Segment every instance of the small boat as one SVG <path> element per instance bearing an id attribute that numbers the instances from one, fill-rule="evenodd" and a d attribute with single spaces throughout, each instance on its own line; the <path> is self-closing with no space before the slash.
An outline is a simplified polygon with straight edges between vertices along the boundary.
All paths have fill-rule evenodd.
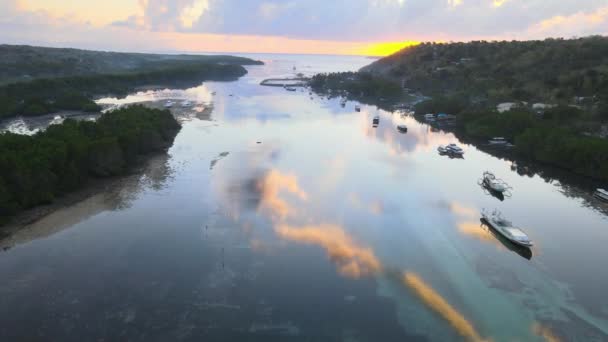
<path id="1" fill-rule="evenodd" d="M 172 108 L 174 106 L 174 102 L 169 100 L 169 101 L 166 102 L 164 106 L 166 108 Z"/>
<path id="2" fill-rule="evenodd" d="M 398 125 L 397 128 L 399 132 L 403 133 L 407 133 L 408 129 L 407 126 L 403 125 Z"/>
<path id="3" fill-rule="evenodd" d="M 294 92 L 298 90 L 294 87 L 285 87 L 286 90 L 292 92 Z"/>
<path id="4" fill-rule="evenodd" d="M 489 140 L 489 144 L 494 145 L 504 145 L 508 144 L 507 140 L 505 138 L 501 137 L 495 137 Z"/>
<path id="5" fill-rule="evenodd" d="M 192 105 L 190 101 L 186 101 L 182 102 L 181 106 L 184 108 L 187 108 L 191 106 Z"/>
<path id="6" fill-rule="evenodd" d="M 355 111 L 358 112 L 362 111 L 361 110 L 361 107 L 358 105 L 355 106 Z"/>
<path id="7" fill-rule="evenodd" d="M 379 116 L 375 116 L 373 119 L 373 125 L 374 127 L 378 127 L 380 122 L 380 118 Z"/>
<path id="8" fill-rule="evenodd" d="M 482 218 L 487 224 L 498 232 L 510 241 L 517 245 L 525 247 L 532 247 L 533 243 L 525 232 L 519 228 L 515 227 L 512 223 L 504 218 L 501 213 L 496 210 L 490 214 L 486 210 L 482 210 Z"/>
<path id="9" fill-rule="evenodd" d="M 492 172 L 487 171 L 483 173 L 483 177 L 481 181 L 481 185 L 482 185 L 489 190 L 494 191 L 498 193 L 503 193 L 507 192 L 510 188 L 508 184 L 501 180 L 497 178 Z"/>
<path id="10" fill-rule="evenodd" d="M 595 196 L 604 201 L 608 201 L 608 191 L 604 189 L 597 189 L 595 193 L 594 194 Z"/>
<path id="11" fill-rule="evenodd" d="M 437 121 L 436 120 L 435 115 L 433 114 L 428 114 L 424 115 L 426 121 L 431 122 Z"/>

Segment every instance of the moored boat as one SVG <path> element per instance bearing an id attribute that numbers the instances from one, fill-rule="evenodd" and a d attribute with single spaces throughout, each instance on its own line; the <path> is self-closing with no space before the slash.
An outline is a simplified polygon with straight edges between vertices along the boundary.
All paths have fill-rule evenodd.
<path id="1" fill-rule="evenodd" d="M 502 137 L 495 137 L 489 140 L 489 144 L 494 145 L 505 145 L 508 143 L 506 139 Z"/>
<path id="2" fill-rule="evenodd" d="M 596 197 L 604 201 L 607 201 L 608 203 L 608 190 L 602 189 L 597 189 L 595 193 L 594 194 Z"/>
<path id="3" fill-rule="evenodd" d="M 492 173 L 488 171 L 484 172 L 483 177 L 481 181 L 481 184 L 488 189 L 499 193 L 503 193 L 507 192 L 510 188 L 507 183 L 499 179 Z"/>
<path id="4" fill-rule="evenodd" d="M 172 108 L 174 106 L 174 102 L 170 100 L 166 102 L 164 106 L 166 108 Z"/>
<path id="5" fill-rule="evenodd" d="M 444 154 L 448 154 L 458 156 L 463 156 L 464 154 L 464 150 L 455 144 L 454 145 L 453 143 L 446 146 L 439 146 L 438 149 L 439 153 Z"/>
<path id="6" fill-rule="evenodd" d="M 496 210 L 491 213 L 484 210 L 482 213 L 482 218 L 488 225 L 506 238 L 510 241 L 517 245 L 525 247 L 531 247 L 534 245 L 526 233 L 520 228 L 516 227 L 509 221 L 504 218 L 501 213 Z"/>

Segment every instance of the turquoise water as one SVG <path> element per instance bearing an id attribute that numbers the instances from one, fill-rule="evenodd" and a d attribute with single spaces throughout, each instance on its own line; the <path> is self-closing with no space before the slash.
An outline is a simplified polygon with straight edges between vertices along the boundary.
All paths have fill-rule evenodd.
<path id="1" fill-rule="evenodd" d="M 459 140 L 452 134 L 434 131 L 413 119 L 366 106 L 356 113 L 352 101 L 342 108 L 338 100 L 257 85 L 265 78 L 357 69 L 371 61 L 358 57 L 257 55 L 268 64 L 249 68 L 249 74 L 235 83 L 206 83 L 191 89 L 140 92 L 123 99 L 101 99 L 107 105 L 172 99 L 193 101 L 197 104 L 180 115 L 183 127 L 166 157 L 155 158 L 140 172 L 112 185 L 108 190 L 55 213 L 0 243 L 6 250 L 0 254 L 0 340 L 266 341 L 281 340 L 323 341 L 484 340 L 503 341 L 608 341 L 608 273 L 603 265 L 608 256 L 608 207 L 595 201 L 585 189 L 536 176 L 523 176 L 512 170 L 510 164 L 463 143 L 465 159 L 450 159 L 437 154 L 436 147 Z M 536 245 L 530 252 L 513 247 L 479 222 L 481 209 L 498 209 L 528 233 Z M 486 169 L 493 172 L 512 186 L 513 196 L 502 201 L 486 194 L 476 183 Z M 372 117 L 381 115 L 380 127 L 372 128 Z M 398 133 L 396 125 L 407 124 L 408 134 Z"/>

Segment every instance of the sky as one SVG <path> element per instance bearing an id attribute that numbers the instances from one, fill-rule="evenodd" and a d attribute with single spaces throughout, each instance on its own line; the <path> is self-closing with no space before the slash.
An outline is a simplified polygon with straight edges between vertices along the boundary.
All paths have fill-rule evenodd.
<path id="1" fill-rule="evenodd" d="M 387 55 L 405 46 L 424 41 L 516 40 L 541 39 L 549 37 L 569 38 L 608 33 L 608 0 L 102 0 L 0 0 L 0 43 L 69 47 L 104 50 L 159 52 L 306 53 L 316 54 Z"/>

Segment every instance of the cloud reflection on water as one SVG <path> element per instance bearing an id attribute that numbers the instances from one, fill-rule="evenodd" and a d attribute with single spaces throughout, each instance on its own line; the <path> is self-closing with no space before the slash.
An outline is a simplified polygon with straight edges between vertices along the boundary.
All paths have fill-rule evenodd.
<path id="1" fill-rule="evenodd" d="M 340 274 L 352 278 L 358 278 L 380 272 L 382 268 L 381 264 L 371 248 L 367 247 L 363 247 L 356 243 L 350 235 L 340 226 L 330 224 L 308 225 L 310 226 L 297 227 L 286 224 L 280 224 L 275 227 L 275 231 L 279 237 L 296 242 L 307 244 L 317 245 L 325 249 L 328 254 L 330 259 L 337 265 Z"/>
<path id="2" fill-rule="evenodd" d="M 472 323 L 467 320 L 464 316 L 453 307 L 437 292 L 429 285 L 422 280 L 417 274 L 409 272 L 405 272 L 402 279 L 403 283 L 415 293 L 424 303 L 426 305 L 438 314 L 444 319 L 462 336 L 472 341 L 483 341 L 480 335 L 475 329 Z"/>
<path id="3" fill-rule="evenodd" d="M 257 182 L 257 187 L 261 194 L 261 198 L 260 209 L 267 209 L 272 217 L 276 219 L 284 219 L 295 214 L 296 210 L 294 206 L 288 203 L 288 201 L 280 197 L 281 192 L 288 193 L 303 201 L 307 201 L 308 195 L 300 187 L 296 176 L 292 174 L 285 174 L 275 169 L 273 169 L 266 174 L 262 179 Z"/>

